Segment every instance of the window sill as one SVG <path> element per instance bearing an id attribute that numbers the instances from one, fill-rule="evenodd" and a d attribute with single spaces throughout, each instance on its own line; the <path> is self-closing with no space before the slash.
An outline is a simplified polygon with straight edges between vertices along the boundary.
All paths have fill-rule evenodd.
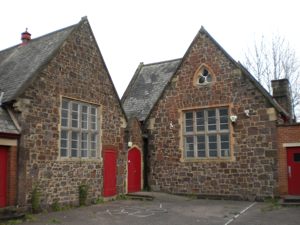
<path id="1" fill-rule="evenodd" d="M 185 158 L 180 158 L 180 162 L 187 163 L 201 162 L 205 163 L 208 162 L 206 163 L 213 162 L 232 162 L 236 161 L 235 157 L 225 157 L 223 158 L 202 158 L 204 159 L 198 158 L 187 159 Z"/>
<path id="2" fill-rule="evenodd" d="M 104 160 L 101 158 L 71 158 L 63 157 L 59 157 L 58 156 L 57 161 L 64 162 L 66 161 L 71 162 L 101 162 Z"/>

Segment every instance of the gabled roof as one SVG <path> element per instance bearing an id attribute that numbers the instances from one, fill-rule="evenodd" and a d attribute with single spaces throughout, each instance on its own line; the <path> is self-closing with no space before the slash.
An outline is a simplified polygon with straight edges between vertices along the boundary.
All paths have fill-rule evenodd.
<path id="1" fill-rule="evenodd" d="M 17 128 L 14 123 L 9 114 L 5 109 L 0 106 L 0 133 L 11 134 L 19 134 L 19 132 Z"/>
<path id="2" fill-rule="evenodd" d="M 123 106 L 126 113 L 128 117 L 137 117 L 141 121 L 147 120 L 147 118 L 150 114 L 153 108 L 163 94 L 163 93 L 172 77 L 176 75 L 177 71 L 181 66 L 181 65 L 189 54 L 199 35 L 206 35 L 219 49 L 237 68 L 241 69 L 242 72 L 254 85 L 264 96 L 277 111 L 286 117 L 290 116 L 272 97 L 265 89 L 250 73 L 242 64 L 235 61 L 223 48 L 205 29 L 203 26 L 202 26 L 190 45 L 183 57 L 184 58 L 171 61 L 168 61 L 145 65 L 141 64 L 140 65 L 126 90 L 126 91 L 122 98 Z M 166 74 L 163 69 L 161 70 L 156 67 L 158 66 L 170 68 Z M 158 84 L 157 83 L 158 80 L 162 80 L 165 81 Z M 152 78 L 156 78 L 153 81 L 153 85 L 152 82 Z M 174 64 L 168 64 L 172 62 Z"/>
<path id="3" fill-rule="evenodd" d="M 17 45 L 8 49 L 4 50 L 0 52 L 0 92 L 4 92 L 3 101 L 4 102 L 10 101 L 16 98 L 21 93 L 22 93 L 27 86 L 35 77 L 40 69 L 49 62 L 65 40 L 73 30 L 77 26 L 83 21 L 81 19 L 81 22 L 75 25 L 68 27 L 29 41 L 27 45 Z"/>
<path id="4" fill-rule="evenodd" d="M 163 90 L 176 70 L 178 66 L 182 59 L 176 59 L 172 60 L 149 64 L 145 65 L 141 62 L 135 73 L 121 100 L 123 104 L 124 109 L 128 118 L 137 117 L 139 121 L 145 120 L 157 100 L 160 96 Z"/>

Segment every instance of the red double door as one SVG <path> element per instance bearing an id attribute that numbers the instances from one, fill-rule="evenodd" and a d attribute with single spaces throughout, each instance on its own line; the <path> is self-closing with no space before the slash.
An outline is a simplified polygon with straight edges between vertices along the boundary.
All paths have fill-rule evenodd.
<path id="1" fill-rule="evenodd" d="M 136 148 L 132 148 L 128 153 L 128 193 L 141 191 L 141 155 L 140 151 Z"/>
<path id="2" fill-rule="evenodd" d="M 6 202 L 7 184 L 7 159 L 8 155 L 7 150 L 5 147 L 0 146 L 0 208 L 6 206 Z"/>
<path id="3" fill-rule="evenodd" d="M 288 176 L 288 193 L 291 195 L 300 195 L 300 147 L 293 147 L 287 149 L 287 156 Z"/>

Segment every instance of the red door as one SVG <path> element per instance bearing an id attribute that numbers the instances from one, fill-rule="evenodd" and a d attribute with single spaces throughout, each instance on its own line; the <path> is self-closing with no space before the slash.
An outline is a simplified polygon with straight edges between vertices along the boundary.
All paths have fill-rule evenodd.
<path id="1" fill-rule="evenodd" d="M 300 195 L 300 147 L 294 147 L 292 148 L 288 148 L 287 151 L 287 156 L 288 174 L 288 193 L 291 195 Z"/>
<path id="2" fill-rule="evenodd" d="M 1 146 L 0 147 L 0 208 L 6 206 L 6 198 L 7 180 L 7 149 Z"/>
<path id="3" fill-rule="evenodd" d="M 104 173 L 103 196 L 106 197 L 112 196 L 116 195 L 116 176 L 117 172 L 116 159 L 116 151 L 112 150 L 108 150 L 104 151 Z"/>
<path id="4" fill-rule="evenodd" d="M 141 155 L 140 151 L 136 148 L 132 148 L 128 153 L 128 192 L 136 192 L 141 191 Z"/>

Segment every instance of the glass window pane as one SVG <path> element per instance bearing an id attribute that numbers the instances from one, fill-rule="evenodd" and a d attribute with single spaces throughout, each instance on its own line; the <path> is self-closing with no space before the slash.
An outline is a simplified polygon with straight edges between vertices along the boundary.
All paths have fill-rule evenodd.
<path id="1" fill-rule="evenodd" d="M 186 156 L 189 157 L 194 157 L 194 140 L 193 136 L 189 136 L 185 138 L 185 146 Z"/>
<path id="2" fill-rule="evenodd" d="M 61 146 L 62 148 L 66 148 L 67 146 L 67 140 L 63 140 L 62 138 L 61 142 Z"/>
<path id="3" fill-rule="evenodd" d="M 88 129 L 88 107 L 86 106 L 82 106 L 82 111 L 81 120 L 82 124 L 81 125 L 82 129 Z"/>
<path id="4" fill-rule="evenodd" d="M 219 110 L 220 118 L 220 130 L 227 130 L 229 129 L 228 122 L 228 109 L 221 109 Z"/>
<path id="5" fill-rule="evenodd" d="M 228 116 L 228 109 L 221 109 L 219 110 L 220 116 Z"/>
<path id="6" fill-rule="evenodd" d="M 208 110 L 208 117 L 215 117 L 216 115 L 216 114 L 215 110 Z"/>
<path id="7" fill-rule="evenodd" d="M 95 107 L 91 107 L 91 115 L 96 115 L 96 111 L 97 111 Z"/>
<path id="8" fill-rule="evenodd" d="M 74 128 L 78 128 L 78 124 L 79 126 L 78 122 L 79 106 L 77 103 L 72 103 L 72 127 Z"/>
<path id="9" fill-rule="evenodd" d="M 64 130 L 62 130 L 60 136 L 60 155 L 61 157 L 65 157 L 69 156 L 67 155 L 68 151 L 67 152 L 68 146 L 68 132 Z"/>
<path id="10" fill-rule="evenodd" d="M 67 149 L 65 148 L 61 148 L 60 151 L 60 156 L 63 157 L 67 157 Z"/>
<path id="11" fill-rule="evenodd" d="M 77 132 L 72 132 L 71 138 L 72 136 L 71 145 L 71 156 L 73 157 L 77 157 L 78 155 L 79 138 L 79 133 Z"/>
<path id="12" fill-rule="evenodd" d="M 200 111 L 196 112 L 196 117 L 197 131 L 203 131 L 205 130 L 204 123 L 204 111 Z"/>
<path id="13" fill-rule="evenodd" d="M 189 112 L 185 113 L 185 131 L 188 132 L 192 132 L 193 130 L 193 114 L 192 112 Z"/>
<path id="14" fill-rule="evenodd" d="M 217 126 L 216 128 L 216 111 L 214 110 L 209 110 L 207 111 L 208 119 L 207 117 L 208 123 L 208 129 L 209 131 L 213 131 L 216 130 Z"/>
<path id="15" fill-rule="evenodd" d="M 294 153 L 294 162 L 297 163 L 295 162 L 299 163 L 300 161 L 300 153 Z"/>
<path id="16" fill-rule="evenodd" d="M 229 143 L 229 134 L 222 134 L 221 136 L 220 134 L 221 144 L 221 155 L 222 157 L 226 157 L 230 156 L 229 151 L 230 146 Z"/>
<path id="17" fill-rule="evenodd" d="M 91 151 L 91 157 L 96 157 L 96 151 Z"/>
<path id="18" fill-rule="evenodd" d="M 199 135 L 201 136 L 197 136 L 197 153 L 198 157 L 204 157 L 206 156 L 205 147 L 205 136 L 203 135 Z"/>
<path id="19" fill-rule="evenodd" d="M 64 100 L 62 102 L 62 109 L 68 109 L 68 101 Z"/>
<path id="20" fill-rule="evenodd" d="M 208 138 L 209 144 L 208 142 L 209 150 L 209 156 L 212 157 L 217 157 L 217 135 L 212 135 L 208 136 Z"/>

